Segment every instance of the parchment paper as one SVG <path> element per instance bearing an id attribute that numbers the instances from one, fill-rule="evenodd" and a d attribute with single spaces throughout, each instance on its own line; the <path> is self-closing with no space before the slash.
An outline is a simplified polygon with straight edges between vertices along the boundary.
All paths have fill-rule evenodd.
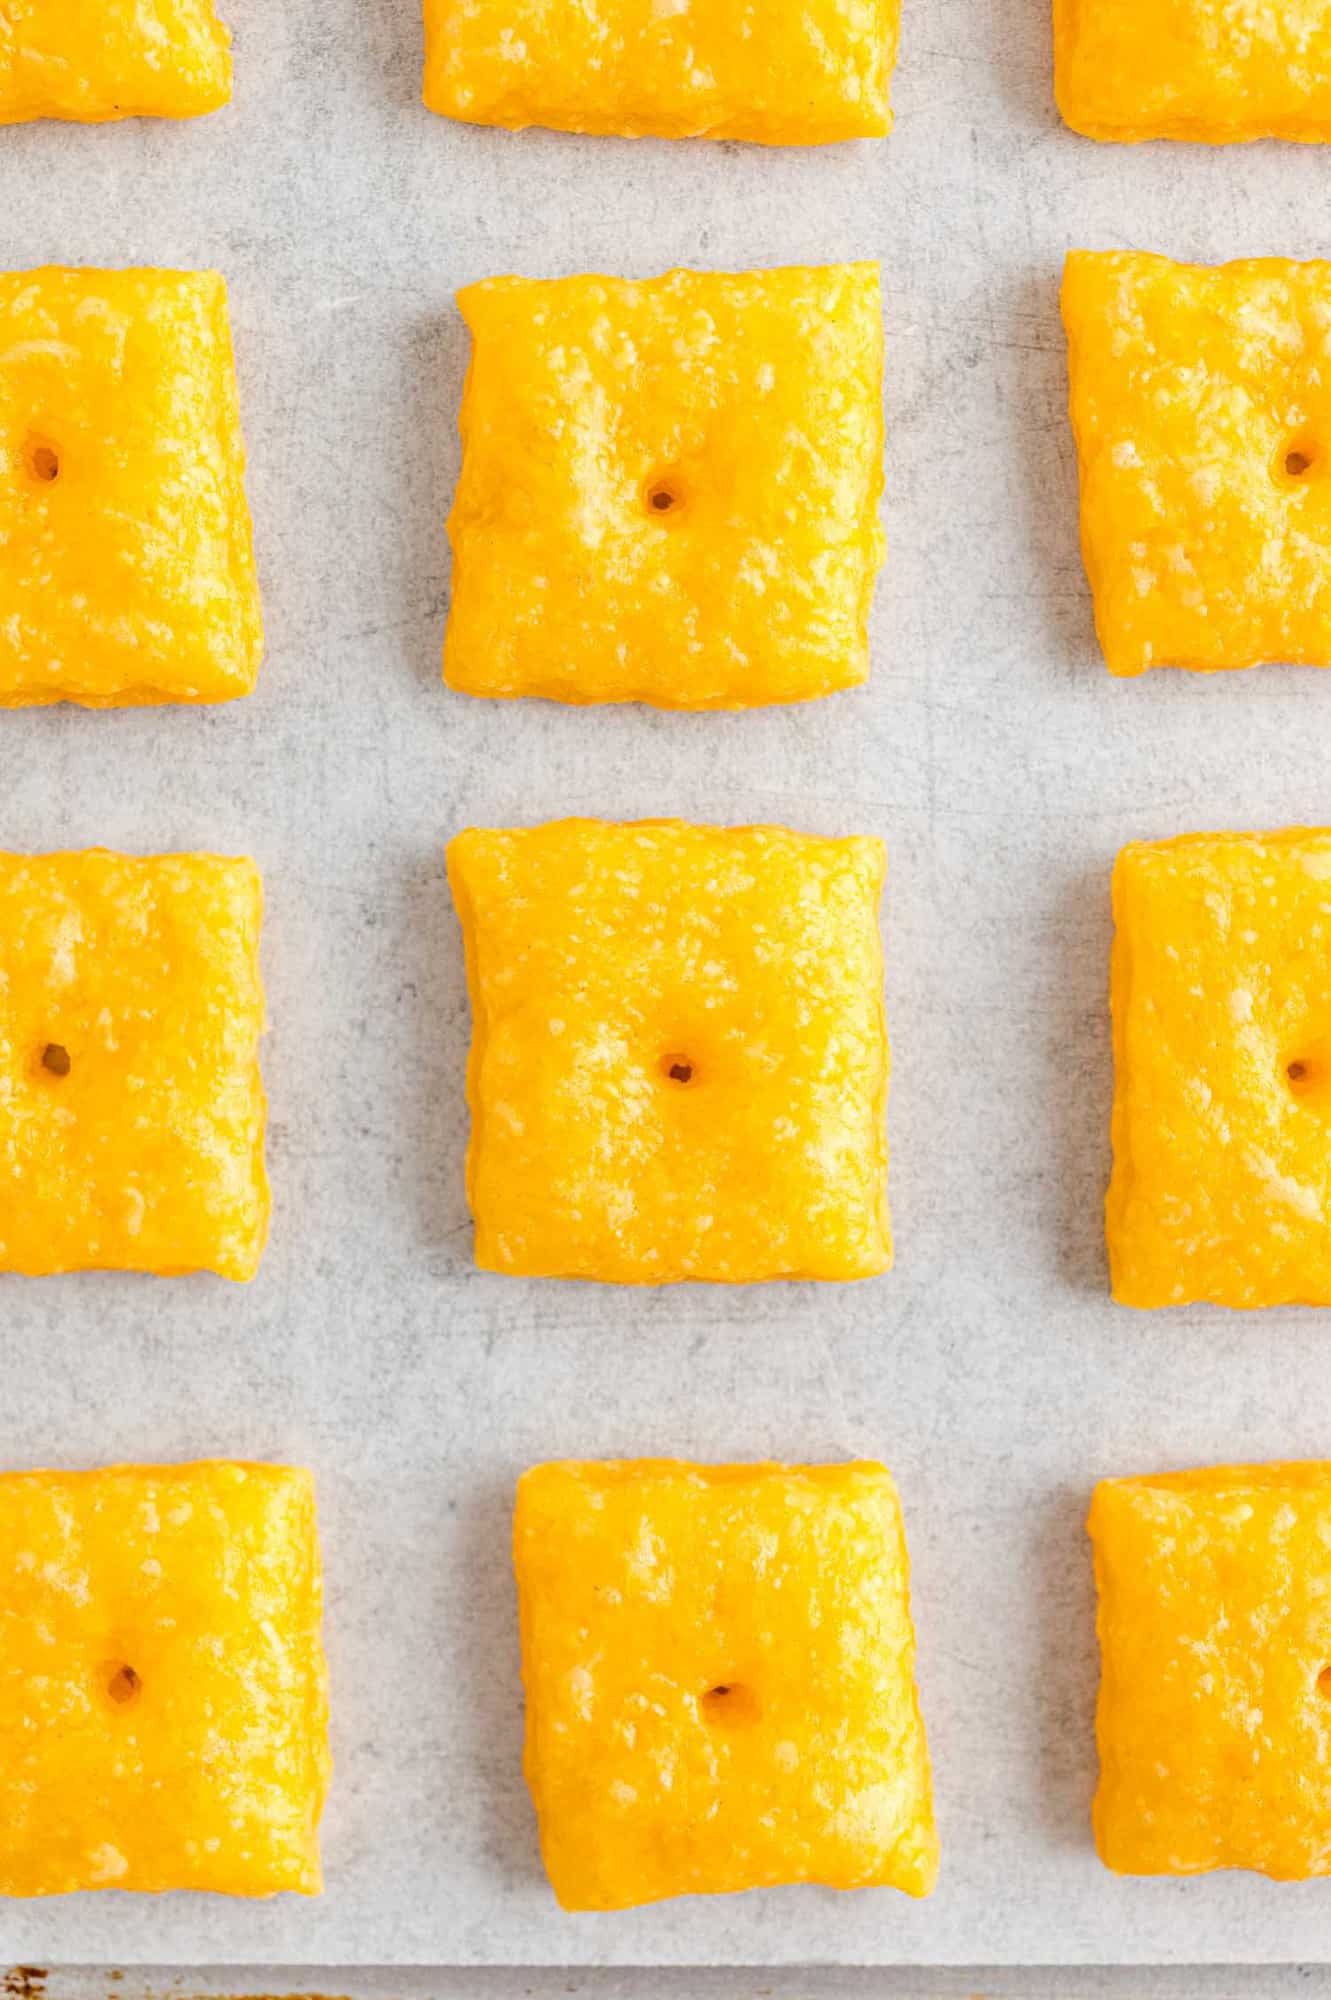
<path id="1" fill-rule="evenodd" d="M 269 648 L 258 694 L 223 710 L 0 715 L 0 846 L 252 851 L 266 874 L 274 1233 L 255 1285 L 106 1276 L 0 1283 L 0 1463 L 74 1465 L 219 1453 L 309 1461 L 321 1489 L 337 1771 L 324 1831 L 328 1890 L 321 1902 L 99 1896 L 0 1907 L 0 1959 L 53 1961 L 669 1963 L 1317 1960 L 1331 1956 L 1331 1883 L 1117 1882 L 1093 1858 L 1088 1823 L 1096 1666 L 1085 1504 L 1097 1476 L 1233 1458 L 1331 1454 L 1331 1313 L 1133 1315 L 1108 1303 L 1101 1231 L 1111 1080 L 1106 1011 L 1109 863 L 1129 837 L 1331 819 L 1331 681 L 1305 671 L 1112 683 L 1096 654 L 1080 561 L 1056 289 L 1066 247 L 1128 245 L 1199 258 L 1331 250 L 1327 154 L 1318 148 L 1097 147 L 1059 129 L 1051 104 L 1048 0 L 908 0 L 895 135 L 886 143 L 809 151 L 508 135 L 446 124 L 418 106 L 420 32 L 414 0 L 226 0 L 237 35 L 235 105 L 206 122 L 0 132 L 2 262 L 217 264 L 230 279 Z M 885 836 L 897 1272 L 867 1286 L 627 1291 L 476 1274 L 462 1183 L 467 1004 L 440 853 L 452 830 L 574 813 L 784 822 Z M 883 260 L 889 334 L 888 567 L 877 603 L 871 687 L 805 708 L 730 718 L 492 704 L 446 695 L 438 679 L 464 338 L 451 293 L 483 274 L 751 266 L 867 256 Z M 672 1453 L 701 1458 L 884 1456 L 901 1479 L 913 1552 L 922 1693 L 935 1761 L 945 1864 L 933 1901 L 801 1889 L 575 1920 L 546 1890 L 520 1770 L 521 1703 L 508 1541 L 513 1478 L 542 1456 Z"/>

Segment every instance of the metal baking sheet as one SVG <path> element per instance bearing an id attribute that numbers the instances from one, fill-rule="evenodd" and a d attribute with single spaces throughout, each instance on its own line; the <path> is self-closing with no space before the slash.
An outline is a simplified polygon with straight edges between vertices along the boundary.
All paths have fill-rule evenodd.
<path id="1" fill-rule="evenodd" d="M 0 134 L 2 261 L 218 265 L 230 279 L 269 646 L 258 694 L 228 709 L 0 716 L 0 845 L 252 851 L 266 874 L 274 1233 L 255 1285 L 100 1276 L 0 1283 L 0 1464 L 20 1466 L 234 1454 L 309 1461 L 321 1489 L 337 1771 L 324 1829 L 328 1891 L 320 1902 L 86 1897 L 0 1908 L 0 1956 L 44 1964 L 962 1964 L 1321 1960 L 1331 1956 L 1331 1884 L 1280 1887 L 1249 1878 L 1120 1883 L 1099 1868 L 1088 1841 L 1095 1656 L 1084 1506 L 1097 1476 L 1199 1462 L 1331 1452 L 1331 1318 L 1311 1312 L 1128 1314 L 1107 1301 L 1101 1232 L 1111 1078 L 1106 1013 L 1109 863 L 1122 841 L 1188 829 L 1331 820 L 1331 679 L 1294 671 L 1112 683 L 1097 658 L 1080 563 L 1056 285 L 1066 247 L 1131 245 L 1198 259 L 1331 248 L 1323 150 L 1096 147 L 1059 129 L 1051 105 L 1048 0 L 908 0 L 893 138 L 812 152 L 508 135 L 446 124 L 418 106 L 420 30 L 414 0 L 226 0 L 237 33 L 235 105 L 203 123 L 20 127 Z M 462 1176 L 467 1005 L 441 850 L 454 829 L 576 813 L 770 821 L 885 837 L 897 1271 L 867 1286 L 627 1291 L 486 1277 L 472 1269 Z M 452 292 L 483 274 L 746 266 L 877 256 L 888 320 L 888 566 L 877 602 L 871 686 L 808 708 L 731 717 L 487 704 L 445 694 L 438 679 L 464 338 Z M 581 1919 L 560 1914 L 544 1884 L 520 1769 L 521 1703 L 508 1545 L 513 1478 L 546 1455 L 671 1453 L 702 1458 L 884 1456 L 900 1478 L 914 1557 L 922 1695 L 935 1761 L 945 1862 L 934 1900 L 796 1890 Z"/>

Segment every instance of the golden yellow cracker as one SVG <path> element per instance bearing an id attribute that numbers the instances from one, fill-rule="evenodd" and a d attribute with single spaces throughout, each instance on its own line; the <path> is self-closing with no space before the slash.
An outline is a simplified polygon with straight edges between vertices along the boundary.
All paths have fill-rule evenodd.
<path id="1" fill-rule="evenodd" d="M 6 1802 L 0 1818 L 0 1895 L 37 1896 L 86 1889 L 206 1889 L 251 1897 L 321 1888 L 317 1826 L 329 1775 L 326 1673 L 321 1642 L 321 1577 L 312 1480 L 304 1470 L 282 1466 L 211 1462 L 180 1466 L 133 1465 L 80 1473 L 37 1472 L 0 1474 L 0 1731 Z"/>
<path id="2" fill-rule="evenodd" d="M 883 339 L 878 267 L 859 264 L 728 274 L 677 271 L 657 279 L 488 280 L 459 295 L 475 343 L 462 410 L 463 466 L 449 528 L 455 563 L 444 671 L 450 686 L 482 696 L 540 695 L 567 702 L 641 701 L 668 708 L 735 708 L 808 699 L 863 682 L 868 672 L 867 618 L 882 557 Z"/>
<path id="3" fill-rule="evenodd" d="M 211 112 L 227 102 L 231 94 L 230 37 L 208 0 L 7 0 L 0 12 L 0 126 L 43 118 L 99 123 L 137 116 L 184 118 Z"/>
<path id="4" fill-rule="evenodd" d="M 1080 461 L 1082 541 L 1101 643 L 1111 672 L 1129 676 L 1158 665 L 1210 671 L 1273 662 L 1331 665 L 1331 263 L 1269 259 L 1202 268 L 1136 253 L 1072 253 L 1062 293 L 1071 375 L 1071 417 Z"/>
<path id="5" fill-rule="evenodd" d="M 185 853 L 142 859 L 89 851 L 38 856 L 0 854 L 0 1181 L 8 1191 L 0 1210 L 0 1271 L 42 1274 L 92 1267 L 129 1268 L 167 1274 L 205 1268 L 239 1280 L 254 1275 L 266 1232 L 270 1198 L 263 1159 L 265 1103 L 257 1059 L 265 1009 L 258 962 L 262 891 L 259 873 L 251 861 Z"/>
<path id="6" fill-rule="evenodd" d="M 668 1461 L 544 1464 L 519 1482 L 515 1533 L 527 1716 L 525 1768 L 538 1815 L 545 1864 L 557 1897 L 567 1909 L 616 1909 L 673 1896 L 807 1882 L 845 1889 L 885 1884 L 922 1897 L 934 1887 L 938 1860 L 927 1749 L 916 1698 L 907 1552 L 896 1486 L 882 1465 L 707 1467 Z"/>
<path id="7" fill-rule="evenodd" d="M 1331 0 L 1182 0 L 1054 0 L 1055 78 L 1059 109 L 1069 126 L 1097 140 L 1137 141 L 1156 138 L 1221 143 L 1269 138 L 1321 142 L 1331 137 Z"/>
<path id="8" fill-rule="evenodd" d="M 1096 1490 L 1089 1525 L 1095 1548 L 1102 1672 L 1097 1724 L 1101 1769 L 1093 1820 L 1101 1859 L 1119 1873 L 1184 1875 L 1221 1868 L 1247 1868 L 1284 1880 L 1331 1874 L 1331 1780 L 1325 1755 L 1331 1704 L 1331 1465 L 1306 1463 L 1231 1467 L 1104 1482 Z"/>
<path id="9" fill-rule="evenodd" d="M 473 1121 L 467 1171 L 478 1264 L 502 1272 L 654 1284 L 686 1279 L 740 1282 L 782 1277 L 857 1279 L 886 1269 L 892 1257 L 886 1197 L 885 1108 L 889 1066 L 877 911 L 885 865 L 881 843 L 867 838 L 825 839 L 768 827 L 725 829 L 659 821 L 625 825 L 574 819 L 522 831 L 468 830 L 449 846 L 449 874 L 466 941 L 474 1027 L 467 1086 Z"/>
<path id="10" fill-rule="evenodd" d="M 885 134 L 891 126 L 889 87 L 900 30 L 900 0 L 770 0 L 760 13 L 749 0 L 710 0 L 706 7 L 677 0 L 473 0 L 425 0 L 424 102 L 433 111 L 466 121 L 518 129 L 534 124 L 579 132 L 673 137 L 704 136 L 797 146 Z"/>
<path id="11" fill-rule="evenodd" d="M 1113 1120 L 1114 1168 L 1107 1204 L 1107 1234 L 1114 1294 L 1123 1303 L 1148 1307 L 1202 1300 L 1242 1308 L 1297 1302 L 1331 1304 L 1331 1146 L 1331 954 L 1331 830 L 1297 829 L 1272 834 L 1209 834 L 1128 846 L 1119 856 L 1114 875 L 1115 934 L 1111 986 L 1116 1074 Z"/>
<path id="12" fill-rule="evenodd" d="M 93 707 L 227 700 L 252 690 L 263 645 L 225 286 L 217 272 L 49 269 L 0 275 L 0 564 L 5 586 L 0 628 L 0 707 L 70 701 Z"/>

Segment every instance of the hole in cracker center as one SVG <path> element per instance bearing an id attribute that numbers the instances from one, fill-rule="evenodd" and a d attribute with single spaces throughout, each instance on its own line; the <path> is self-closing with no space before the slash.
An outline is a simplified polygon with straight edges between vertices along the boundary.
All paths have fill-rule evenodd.
<path id="1" fill-rule="evenodd" d="M 142 1687 L 141 1677 L 133 1667 L 126 1663 L 118 1663 L 111 1666 L 107 1671 L 106 1691 L 109 1698 L 116 1706 L 125 1707 L 136 1700 Z"/>
<path id="2" fill-rule="evenodd" d="M 760 1709 L 756 1696 L 751 1688 L 736 1682 L 714 1684 L 701 1698 L 700 1709 L 704 1720 L 713 1727 L 728 1729 L 749 1727 L 759 1719 Z"/>

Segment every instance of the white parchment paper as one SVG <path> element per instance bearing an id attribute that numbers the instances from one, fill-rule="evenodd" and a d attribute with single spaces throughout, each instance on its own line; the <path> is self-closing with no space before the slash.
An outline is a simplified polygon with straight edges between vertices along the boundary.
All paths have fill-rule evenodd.
<path id="1" fill-rule="evenodd" d="M 1108 1303 L 1101 1232 L 1111 1080 L 1106 1010 L 1109 863 L 1122 841 L 1189 829 L 1331 820 L 1331 679 L 1294 671 L 1112 683 L 1097 658 L 1080 564 L 1056 284 L 1068 245 L 1145 247 L 1193 258 L 1331 250 L 1328 155 L 1318 148 L 1099 148 L 1060 130 L 1051 107 L 1048 0 L 909 0 L 890 141 L 811 152 L 507 135 L 445 124 L 418 107 L 420 36 L 414 0 L 227 0 L 237 37 L 235 105 L 207 122 L 0 131 L 0 260 L 16 268 L 48 261 L 219 265 L 230 279 L 269 648 L 258 694 L 223 710 L 0 715 L 0 846 L 252 851 L 266 874 L 274 1233 L 254 1286 L 102 1276 L 0 1283 L 0 1464 L 20 1466 L 234 1454 L 309 1461 L 321 1489 L 337 1771 L 324 1831 L 328 1890 L 320 1902 L 98 1896 L 0 1907 L 0 1959 L 122 1962 L 906 1963 L 1331 1959 L 1331 1883 L 1116 1882 L 1089 1846 L 1096 1666 L 1085 1504 L 1097 1476 L 1233 1458 L 1331 1454 L 1331 1313 L 1132 1315 Z M 503 1280 L 473 1271 L 462 1180 L 467 1004 L 440 852 L 452 830 L 577 813 L 781 820 L 810 830 L 879 832 L 892 853 L 885 922 L 896 1074 L 890 1115 L 899 1269 L 868 1286 L 635 1291 Z M 452 291 L 483 274 L 749 266 L 880 257 L 889 316 L 888 567 L 878 598 L 870 688 L 805 708 L 726 718 L 482 703 L 445 694 L 438 679 L 464 338 Z M 542 1456 L 671 1453 L 702 1458 L 884 1456 L 901 1479 L 914 1558 L 922 1691 L 936 1768 L 945 1862 L 934 1900 L 797 1890 L 577 1919 L 560 1914 L 543 1882 L 520 1766 L 521 1703 L 508 1541 L 513 1478 Z"/>

